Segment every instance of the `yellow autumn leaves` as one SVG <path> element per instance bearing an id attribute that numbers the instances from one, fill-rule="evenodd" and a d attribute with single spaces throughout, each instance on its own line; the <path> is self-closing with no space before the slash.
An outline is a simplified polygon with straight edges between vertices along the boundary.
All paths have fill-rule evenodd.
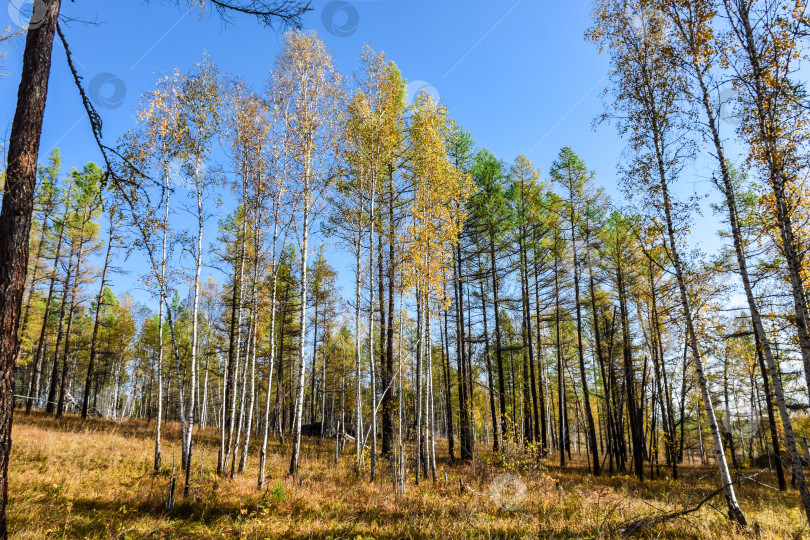
<path id="1" fill-rule="evenodd" d="M 410 129 L 412 148 L 414 199 L 411 211 L 413 220 L 407 230 L 409 243 L 404 270 L 404 285 L 406 289 L 418 289 L 428 295 L 428 300 L 446 308 L 450 300 L 445 295 L 444 281 L 451 279 L 453 249 L 457 242 L 466 214 L 464 204 L 472 190 L 472 179 L 454 167 L 448 157 L 446 142 L 450 134 L 451 125 L 445 108 L 434 101 L 428 93 L 422 92 L 417 98 Z"/>

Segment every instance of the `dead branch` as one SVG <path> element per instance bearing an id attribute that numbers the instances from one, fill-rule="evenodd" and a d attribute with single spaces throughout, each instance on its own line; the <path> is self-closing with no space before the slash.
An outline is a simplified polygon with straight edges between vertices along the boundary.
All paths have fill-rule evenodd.
<path id="1" fill-rule="evenodd" d="M 626 524 L 618 529 L 618 533 L 628 536 L 638 531 L 643 528 L 653 526 L 674 519 L 679 518 L 698 511 L 707 503 L 716 496 L 724 491 L 727 486 L 735 484 L 745 479 L 754 479 L 747 477 L 739 477 L 728 484 L 722 486 L 705 497 L 695 506 L 690 508 L 686 508 L 679 511 L 656 516 L 652 516 L 639 519 Z"/>

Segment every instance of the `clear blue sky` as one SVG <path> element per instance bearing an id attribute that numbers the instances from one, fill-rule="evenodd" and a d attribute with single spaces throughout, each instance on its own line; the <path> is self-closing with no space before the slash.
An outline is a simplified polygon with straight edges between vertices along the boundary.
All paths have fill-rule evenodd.
<path id="1" fill-rule="evenodd" d="M 364 45 L 385 51 L 410 81 L 421 81 L 434 87 L 454 118 L 472 134 L 479 148 L 484 146 L 509 163 L 522 152 L 545 174 L 559 149 L 566 144 L 579 153 L 617 204 L 623 204 L 614 173 L 623 145 L 612 125 L 603 125 L 594 130 L 591 123 L 603 110 L 600 94 L 606 83 L 607 59 L 582 37 L 590 22 L 591 2 L 491 1 L 359 0 L 355 2 L 314 1 L 303 27 L 316 30 L 331 49 L 339 69 L 350 74 Z M 281 32 L 262 27 L 254 18 L 238 16 L 225 26 L 214 12 L 205 15 L 169 0 L 83 0 L 75 3 L 64 0 L 62 15 L 93 23 L 71 22 L 64 28 L 85 84 L 101 86 L 94 96 L 104 122 L 104 137 L 109 144 L 134 124 L 134 111 L 141 93 L 151 88 L 158 75 L 178 67 L 183 71 L 207 51 L 220 68 L 240 76 L 261 89 L 278 50 Z M 65 167 L 79 166 L 98 157 L 77 92 L 70 78 L 61 44 L 54 47 L 53 66 L 40 156 L 42 161 L 54 146 L 61 148 Z M 14 110 L 23 44 L 22 38 L 7 46 L 0 79 L 0 125 L 7 138 Z M 712 253 L 717 246 L 715 220 L 699 233 L 703 248 Z M 0 13 L 0 27 L 15 26 L 13 9 Z M 115 280 L 125 288 L 137 278 L 120 276 Z M 689 178 L 680 191 L 685 194 L 694 190 Z M 697 189 L 710 189 L 704 181 Z M 230 208 L 219 208 L 220 217 Z"/>

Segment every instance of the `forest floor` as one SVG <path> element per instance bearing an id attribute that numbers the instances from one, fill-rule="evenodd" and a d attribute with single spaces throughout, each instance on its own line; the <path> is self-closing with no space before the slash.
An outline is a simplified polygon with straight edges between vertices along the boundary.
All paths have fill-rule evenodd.
<path id="1" fill-rule="evenodd" d="M 57 421 L 37 412 L 26 416 L 19 410 L 15 416 L 9 490 L 9 529 L 13 539 L 72 538 L 432 538 L 604 538 L 621 536 L 621 529 L 636 520 L 690 508 L 719 487 L 717 476 L 711 468 L 682 467 L 677 483 L 665 478 L 640 482 L 626 475 L 590 477 L 583 463 L 564 469 L 521 456 L 503 458 L 487 453 L 475 464 L 449 463 L 445 440 L 437 444 L 438 481 L 414 483 L 412 473 L 404 494 L 394 495 L 388 463 L 381 465 L 377 483 L 355 478 L 349 444 L 338 465 L 334 465 L 334 440 L 304 440 L 300 476 L 295 480 L 286 477 L 291 442 L 273 441 L 269 450 L 266 489 L 256 488 L 257 448 L 251 448 L 245 474 L 230 480 L 216 476 L 217 434 L 214 428 L 204 431 L 195 447 L 192 497 L 184 498 L 179 467 L 179 425 L 170 424 L 165 428 L 162 472 L 153 474 L 154 426 L 140 420 L 116 421 L 70 417 Z M 633 536 L 644 538 L 809 538 L 796 490 L 781 493 L 767 486 L 776 484 L 769 471 L 744 470 L 740 474 L 757 479 L 741 481 L 736 488 L 749 525 L 742 531 L 725 519 L 723 495 L 716 496 L 691 515 L 640 528 Z M 492 485 L 500 486 L 506 472 L 527 485 L 524 499 L 493 496 Z M 176 504 L 168 514 L 165 507 L 174 458 L 178 469 Z"/>

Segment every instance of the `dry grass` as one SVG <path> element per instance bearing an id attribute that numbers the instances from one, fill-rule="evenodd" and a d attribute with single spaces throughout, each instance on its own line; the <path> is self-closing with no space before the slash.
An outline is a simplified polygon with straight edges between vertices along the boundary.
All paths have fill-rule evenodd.
<path id="1" fill-rule="evenodd" d="M 167 516 L 165 506 L 173 455 L 179 460 L 179 425 L 167 425 L 164 447 L 164 467 L 160 474 L 152 473 L 152 428 L 143 421 L 116 422 L 67 418 L 58 422 L 38 413 L 28 416 L 16 414 L 10 476 L 9 524 L 13 539 L 69 538 L 503 538 L 610 538 L 620 526 L 634 519 L 690 506 L 717 487 L 717 479 L 710 469 L 684 469 L 679 483 L 663 479 L 640 482 L 626 476 L 591 478 L 580 468 L 539 467 L 529 459 L 517 457 L 496 463 L 493 455 L 484 456 L 478 465 L 451 464 L 442 456 L 438 482 L 409 483 L 405 495 L 393 495 L 387 465 L 382 466 L 379 481 L 373 484 L 354 476 L 348 447 L 338 466 L 333 464 L 334 441 L 305 441 L 300 478 L 293 480 L 285 477 L 289 456 L 289 441 L 283 448 L 275 441 L 269 451 L 267 490 L 256 489 L 256 450 L 252 450 L 245 474 L 232 480 L 216 477 L 216 434 L 213 429 L 202 434 L 195 448 L 194 497 L 182 497 L 182 479 L 178 479 L 177 505 Z M 806 535 L 796 491 L 782 494 L 752 482 L 743 482 L 737 489 L 750 526 L 744 531 L 737 530 L 723 515 L 723 497 L 716 498 L 695 514 L 641 531 L 642 538 L 796 538 Z M 506 470 L 520 477 L 528 486 L 528 496 L 519 510 L 512 512 L 499 508 L 488 495 L 491 479 Z M 766 471 L 757 478 L 766 485 L 775 483 Z"/>

